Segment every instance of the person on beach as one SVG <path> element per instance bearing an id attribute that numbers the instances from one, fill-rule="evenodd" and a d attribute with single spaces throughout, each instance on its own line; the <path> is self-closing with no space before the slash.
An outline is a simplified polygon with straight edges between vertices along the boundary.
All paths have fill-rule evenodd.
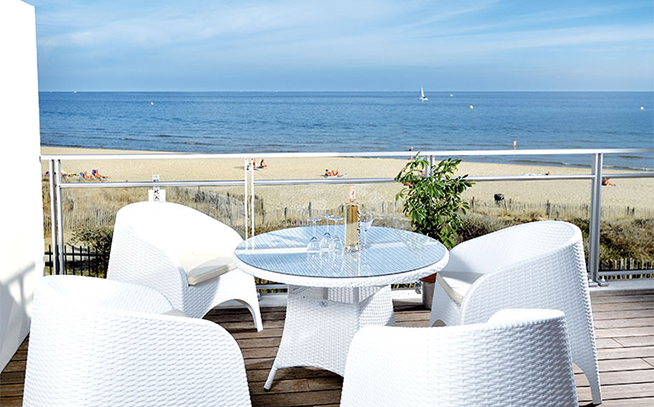
<path id="1" fill-rule="evenodd" d="M 62 178 L 65 180 L 67 180 L 69 176 L 78 175 L 76 174 L 70 174 L 63 171 L 62 172 Z M 50 176 L 50 172 L 48 171 L 45 172 L 45 177 L 49 177 Z"/>
<path id="2" fill-rule="evenodd" d="M 264 161 L 264 159 L 262 159 L 258 168 L 263 168 L 267 167 L 267 165 Z"/>
<path id="3" fill-rule="evenodd" d="M 616 186 L 616 184 L 612 183 L 610 180 L 610 178 L 603 178 L 602 181 L 602 186 Z"/>
<path id="4" fill-rule="evenodd" d="M 108 178 L 108 176 L 101 175 L 97 169 L 93 169 L 92 172 L 92 176 L 96 178 L 101 179 Z"/>

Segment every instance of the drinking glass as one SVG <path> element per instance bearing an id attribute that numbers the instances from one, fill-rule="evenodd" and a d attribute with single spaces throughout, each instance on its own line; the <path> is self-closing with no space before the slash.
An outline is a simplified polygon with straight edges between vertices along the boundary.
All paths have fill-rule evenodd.
<path id="1" fill-rule="evenodd" d="M 325 221 L 327 225 L 327 229 L 326 230 L 320 239 L 320 251 L 329 251 L 331 242 L 331 235 L 329 232 L 329 220 L 334 216 L 331 214 L 322 214 L 321 216 Z"/>
<path id="2" fill-rule="evenodd" d="M 343 217 L 337 217 L 335 216 L 330 219 L 333 221 L 333 225 L 332 242 L 330 246 L 331 251 L 338 253 L 342 252 L 344 247 L 342 239 L 338 235 L 338 230 L 337 226 L 343 219 Z"/>
<path id="3" fill-rule="evenodd" d="M 307 246 L 307 251 L 311 253 L 315 253 L 320 251 L 320 245 L 318 239 L 316 235 L 315 226 L 318 221 L 320 221 L 320 218 L 308 218 L 307 221 L 312 224 L 312 237 L 311 237 Z"/>
<path id="4" fill-rule="evenodd" d="M 360 218 L 361 226 L 363 230 L 363 235 L 361 248 L 366 248 L 370 246 L 367 242 L 367 233 L 372 225 L 374 219 L 373 212 L 369 210 L 365 210 L 360 212 Z"/>

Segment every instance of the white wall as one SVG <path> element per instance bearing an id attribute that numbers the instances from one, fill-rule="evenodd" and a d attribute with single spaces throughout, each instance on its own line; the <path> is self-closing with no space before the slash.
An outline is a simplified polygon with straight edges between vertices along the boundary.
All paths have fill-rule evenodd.
<path id="1" fill-rule="evenodd" d="M 43 217 L 41 187 L 40 144 L 35 18 L 34 7 L 18 0 L 0 0 L 0 368 L 3 370 L 29 331 L 32 297 L 34 285 L 43 274 Z"/>

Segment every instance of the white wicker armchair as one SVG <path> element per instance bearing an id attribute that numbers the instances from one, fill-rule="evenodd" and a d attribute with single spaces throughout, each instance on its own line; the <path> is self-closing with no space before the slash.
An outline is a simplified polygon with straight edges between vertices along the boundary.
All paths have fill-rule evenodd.
<path id="1" fill-rule="evenodd" d="M 367 406 L 383 407 L 406 406 L 495 406 L 499 407 L 518 406 L 578 406 L 577 396 L 565 325 L 565 317 L 560 310 L 504 310 L 495 314 L 487 323 L 452 327 L 432 328 L 364 327 L 356 334 L 349 351 L 344 378 L 341 407 Z"/>
<path id="2" fill-rule="evenodd" d="M 485 321 L 498 310 L 509 308 L 544 308 L 561 310 L 565 313 L 571 349 L 572 361 L 582 369 L 589 381 L 594 405 L 602 403 L 596 345 L 581 231 L 572 224 L 556 221 L 541 221 L 510 227 L 460 244 L 451 250 L 449 263 L 438 274 L 433 297 L 430 326 L 439 320 L 448 325 L 472 324 Z"/>
<path id="3" fill-rule="evenodd" d="M 153 288 L 141 285 L 80 276 L 45 276 L 35 291 L 32 322 L 27 361 L 23 405 L 27 407 L 88 406 L 104 407 L 111 406 L 251 406 L 243 357 L 237 344 L 230 334 L 218 325 L 208 321 L 176 315 L 170 302 Z"/>
<path id="4" fill-rule="evenodd" d="M 237 269 L 233 257 L 234 248 L 243 240 L 238 233 L 226 225 L 194 209 L 178 204 L 163 202 L 140 202 L 125 206 L 117 212 L 107 277 L 109 279 L 141 283 L 154 287 L 168 298 L 175 307 L 191 317 L 200 318 L 217 305 L 229 300 L 236 300 L 247 306 L 254 319 L 258 332 L 263 329 L 254 278 Z"/>

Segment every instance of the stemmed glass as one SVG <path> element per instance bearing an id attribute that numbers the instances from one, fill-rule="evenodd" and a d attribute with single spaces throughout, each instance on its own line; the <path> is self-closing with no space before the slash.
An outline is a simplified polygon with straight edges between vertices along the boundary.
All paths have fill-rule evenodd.
<path id="1" fill-rule="evenodd" d="M 322 236 L 320 240 L 320 251 L 329 251 L 330 246 L 331 242 L 331 235 L 329 232 L 329 220 L 334 216 L 331 214 L 322 214 L 321 216 L 325 221 L 327 225 L 327 228 L 325 232 Z"/>
<path id="2" fill-rule="evenodd" d="M 316 253 L 320 251 L 320 245 L 318 239 L 316 235 L 316 226 L 315 226 L 318 221 L 320 221 L 320 218 L 316 218 L 312 217 L 313 218 L 308 218 L 307 221 L 312 224 L 312 236 L 307 246 L 307 252 L 312 253 Z"/>
<path id="3" fill-rule="evenodd" d="M 330 219 L 334 222 L 334 225 L 332 239 L 332 244 L 330 245 L 330 249 L 337 254 L 342 252 L 344 247 L 341 239 L 338 235 L 337 224 L 343 220 L 343 217 L 337 217 L 335 216 Z"/>
<path id="4" fill-rule="evenodd" d="M 366 248 L 370 246 L 367 243 L 367 232 L 371 227 L 374 219 L 373 212 L 369 210 L 365 210 L 360 212 L 360 218 L 361 226 L 364 231 L 362 241 L 362 248 Z"/>

